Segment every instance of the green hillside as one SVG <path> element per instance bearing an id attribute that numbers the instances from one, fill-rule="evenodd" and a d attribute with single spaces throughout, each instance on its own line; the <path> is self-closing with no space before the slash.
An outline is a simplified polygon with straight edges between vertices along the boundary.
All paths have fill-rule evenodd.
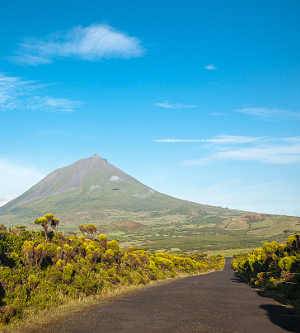
<path id="1" fill-rule="evenodd" d="M 235 249 L 253 248 L 261 245 L 266 241 L 272 241 L 276 235 L 277 240 L 283 239 L 289 234 L 300 232 L 300 217 L 278 216 L 267 214 L 259 214 L 200 204 L 178 199 L 155 191 L 109 163 L 105 159 L 95 156 L 80 160 L 69 166 L 55 170 L 19 197 L 0 208 L 0 222 L 8 227 L 19 225 L 27 225 L 31 230 L 37 227 L 32 223 L 37 216 L 44 216 L 49 211 L 60 218 L 63 231 L 70 234 L 77 230 L 80 224 L 93 223 L 100 230 L 111 236 L 120 239 L 121 247 L 136 246 L 147 248 L 153 251 L 182 252 L 191 250 L 216 251 Z"/>
<path id="2" fill-rule="evenodd" d="M 111 222 L 117 217 L 130 217 L 134 215 L 148 217 L 153 215 L 162 216 L 167 212 L 166 216 L 175 214 L 185 216 L 189 216 L 201 211 L 213 214 L 221 214 L 225 216 L 237 216 L 243 212 L 217 207 L 202 205 L 178 199 L 158 192 L 148 187 L 109 163 L 104 159 L 95 155 L 90 158 L 79 160 L 71 165 L 54 171 L 19 197 L 0 208 L 0 222 L 12 224 L 16 223 L 28 225 L 37 216 L 41 216 L 50 211 L 56 215 L 64 218 L 66 223 L 82 223 L 88 219 L 92 222 Z"/>

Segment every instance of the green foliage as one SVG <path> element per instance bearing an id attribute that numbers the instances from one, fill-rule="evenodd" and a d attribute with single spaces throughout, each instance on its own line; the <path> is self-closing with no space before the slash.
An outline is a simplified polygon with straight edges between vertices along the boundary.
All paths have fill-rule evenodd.
<path id="1" fill-rule="evenodd" d="M 30 276 L 29 274 L 28 281 L 28 282 L 31 288 L 35 288 L 37 285 L 39 281 L 37 277 L 36 276 L 31 274 Z"/>
<path id="2" fill-rule="evenodd" d="M 93 239 L 84 237 L 68 236 L 58 233 L 51 238 L 45 239 L 42 231 L 37 232 L 21 231 L 17 234 L 0 230 L 0 325 L 5 324 L 15 318 L 23 318 L 25 308 L 40 309 L 49 309 L 55 305 L 64 303 L 71 299 L 98 294 L 103 290 L 130 284 L 145 284 L 153 280 L 162 279 L 175 276 L 181 273 L 197 274 L 205 271 L 223 268 L 224 258 L 220 256 L 210 257 L 202 253 L 195 253 L 191 255 L 174 255 L 163 253 L 153 254 L 142 249 L 128 248 L 125 252 L 120 249 L 119 243 L 116 239 L 108 241 L 106 235 L 100 235 L 97 239 Z M 53 218 L 53 214 L 47 214 L 35 222 L 43 226 Z M 92 230 L 91 226 L 85 228 Z"/>
<path id="3" fill-rule="evenodd" d="M 54 218 L 54 215 L 49 213 L 48 212 L 45 216 L 38 219 L 35 219 L 34 222 L 35 224 L 40 225 L 42 226 L 44 230 L 45 240 L 47 241 L 51 233 L 51 231 L 49 234 L 49 227 L 50 227 L 57 232 L 58 227 L 59 223 L 59 219 L 58 218 Z M 21 227 L 23 227 L 22 225 Z M 53 236 L 52 234 L 51 236 Z M 53 232 L 52 233 L 53 235 Z"/>
<path id="4" fill-rule="evenodd" d="M 300 234 L 299 234 L 289 236 L 286 244 L 278 244 L 277 242 L 267 243 L 264 244 L 262 249 L 256 249 L 250 254 L 237 255 L 232 264 L 233 269 L 237 271 L 245 277 L 249 283 L 253 284 L 260 287 L 270 289 L 277 289 L 288 298 L 293 299 L 300 299 Z"/>
<path id="5" fill-rule="evenodd" d="M 99 234 L 98 240 L 100 241 L 105 240 L 103 241 L 107 241 L 107 236 L 106 236 L 102 234 L 100 236 Z"/>
<path id="6" fill-rule="evenodd" d="M 84 236 L 87 233 L 91 239 L 95 239 L 97 232 L 98 234 L 97 228 L 93 225 L 95 224 L 89 224 L 85 227 L 82 223 L 79 227 L 79 229 Z"/>
<path id="7" fill-rule="evenodd" d="M 23 231 L 27 228 L 27 226 L 21 225 L 14 227 L 16 228 Z"/>

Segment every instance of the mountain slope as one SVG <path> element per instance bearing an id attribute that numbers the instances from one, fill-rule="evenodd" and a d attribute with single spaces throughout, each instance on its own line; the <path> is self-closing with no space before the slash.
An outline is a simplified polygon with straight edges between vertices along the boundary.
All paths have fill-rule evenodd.
<path id="1" fill-rule="evenodd" d="M 77 231 L 80 224 L 94 223 L 100 232 L 104 232 L 110 237 L 118 237 L 123 247 L 133 246 L 146 247 L 154 251 L 168 251 L 182 252 L 194 249 L 206 251 L 228 249 L 240 249 L 260 246 L 266 241 L 271 241 L 275 239 L 286 238 L 286 234 L 296 233 L 300 231 L 300 221 L 299 217 L 276 216 L 268 214 L 259 214 L 200 204 L 178 199 L 155 191 L 114 166 L 99 156 L 95 155 L 89 158 L 82 159 L 68 166 L 55 170 L 19 197 L 0 208 L 0 222 L 7 227 L 11 227 L 22 224 L 37 229 L 33 222 L 35 218 L 52 213 L 61 220 L 60 227 L 66 232 L 72 232 Z"/>
<path id="2" fill-rule="evenodd" d="M 79 214 L 86 219 L 95 220 L 91 215 L 99 215 L 103 220 L 103 210 L 109 210 L 128 212 L 139 212 L 162 211 L 177 209 L 174 214 L 177 213 L 185 215 L 190 211 L 201 210 L 217 213 L 223 212 L 227 216 L 232 216 L 241 215 L 240 211 L 232 211 L 211 206 L 202 205 L 174 198 L 170 196 L 157 192 L 125 173 L 97 155 L 88 158 L 82 159 L 68 166 L 55 170 L 23 194 L 0 208 L 0 221 L 19 221 L 25 224 L 35 218 L 43 215 L 47 212 L 51 212 L 58 216 L 77 216 L 76 220 L 81 221 Z"/>

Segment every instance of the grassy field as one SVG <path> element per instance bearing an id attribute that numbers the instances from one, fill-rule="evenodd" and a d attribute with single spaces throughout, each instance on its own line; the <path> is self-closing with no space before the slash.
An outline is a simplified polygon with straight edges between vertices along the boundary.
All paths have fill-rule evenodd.
<path id="1" fill-rule="evenodd" d="M 220 210 L 205 211 L 182 206 L 176 208 L 159 211 L 121 211 L 114 209 L 83 211 L 70 214 L 64 213 L 60 217 L 60 230 L 68 234 L 75 232 L 80 233 L 78 228 L 80 224 L 94 223 L 100 233 L 105 234 L 111 239 L 119 239 L 121 247 L 124 249 L 130 246 L 146 249 L 155 252 L 181 253 L 195 251 L 224 254 L 228 250 L 228 256 L 243 249 L 252 249 L 260 246 L 267 241 L 284 241 L 288 234 L 300 232 L 300 219 L 297 217 L 268 215 L 264 214 L 248 213 L 237 215 L 237 211 L 233 211 L 224 209 Z M 28 230 L 40 228 L 33 224 L 33 220 L 28 220 Z M 8 220 L 7 227 L 17 226 L 16 220 Z"/>

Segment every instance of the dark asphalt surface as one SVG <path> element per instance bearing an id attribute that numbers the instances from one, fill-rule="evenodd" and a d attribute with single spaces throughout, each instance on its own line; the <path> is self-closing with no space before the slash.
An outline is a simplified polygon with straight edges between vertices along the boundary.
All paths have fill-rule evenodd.
<path id="1" fill-rule="evenodd" d="M 73 316 L 51 325 L 39 332 L 66 332 L 83 333 L 98 332 L 107 333 L 117 332 L 124 333 L 165 332 L 239 332 L 259 333 L 300 332 L 300 321 L 296 316 L 273 300 L 259 295 L 256 290 L 246 285 L 231 269 L 231 260 L 226 258 L 226 264 L 223 271 L 197 276 L 192 276 L 167 283 L 150 287 L 124 296 L 114 300 L 108 304 L 80 312 Z"/>

